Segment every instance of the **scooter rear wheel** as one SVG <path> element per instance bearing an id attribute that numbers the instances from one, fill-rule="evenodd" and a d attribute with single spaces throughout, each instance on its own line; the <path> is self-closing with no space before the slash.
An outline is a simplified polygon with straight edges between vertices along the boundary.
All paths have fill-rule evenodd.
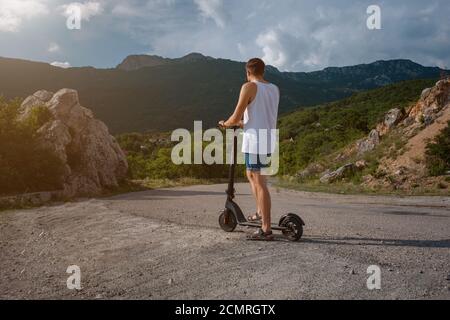
<path id="1" fill-rule="evenodd" d="M 225 210 L 220 214 L 219 219 L 219 224 L 223 231 L 228 232 L 233 232 L 237 226 L 237 222 L 235 217 L 233 213 L 228 210 Z"/>

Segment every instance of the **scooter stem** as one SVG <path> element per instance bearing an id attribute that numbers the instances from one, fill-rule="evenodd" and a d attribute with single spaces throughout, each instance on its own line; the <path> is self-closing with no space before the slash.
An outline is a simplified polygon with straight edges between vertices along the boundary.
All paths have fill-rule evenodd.
<path id="1" fill-rule="evenodd" d="M 233 131 L 233 146 L 232 155 L 233 157 L 232 162 L 230 166 L 229 173 L 229 180 L 227 193 L 228 197 L 230 200 L 234 199 L 235 195 L 234 183 L 235 175 L 235 170 L 237 162 L 237 146 L 238 142 L 237 138 L 236 131 L 239 127 L 232 127 Z"/>

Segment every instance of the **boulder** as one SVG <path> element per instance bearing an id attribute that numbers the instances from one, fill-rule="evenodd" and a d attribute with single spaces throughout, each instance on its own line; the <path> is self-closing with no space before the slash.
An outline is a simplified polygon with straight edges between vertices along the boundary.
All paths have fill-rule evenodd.
<path id="1" fill-rule="evenodd" d="M 432 88 L 427 88 L 423 90 L 421 94 L 421 99 L 423 100 L 427 98 L 430 93 Z"/>
<path id="2" fill-rule="evenodd" d="M 405 114 L 402 109 L 396 108 L 389 110 L 386 114 L 383 121 L 377 126 L 377 130 L 380 136 L 384 136 L 386 134 L 395 126 L 401 121 L 405 118 Z"/>
<path id="3" fill-rule="evenodd" d="M 128 166 L 125 155 L 113 136 L 110 135 L 107 126 L 99 120 L 95 119 L 92 112 L 80 105 L 77 91 L 69 89 L 63 89 L 54 94 L 41 90 L 24 100 L 21 106 L 21 120 L 26 119 L 31 109 L 39 105 L 48 108 L 52 115 L 52 119 L 45 123 L 38 129 L 39 142 L 44 147 L 50 148 L 59 158 L 64 166 L 63 188 L 62 195 L 66 197 L 87 196 L 99 195 L 107 189 L 115 188 L 127 176 Z"/>
<path id="4" fill-rule="evenodd" d="M 42 90 L 35 92 L 33 95 L 29 96 L 23 101 L 21 105 L 20 110 L 19 120 L 22 120 L 28 117 L 30 113 L 35 107 L 44 106 L 46 102 L 47 102 L 52 98 L 53 94 L 53 93 L 43 90 Z"/>
<path id="5" fill-rule="evenodd" d="M 407 116 L 409 117 L 405 118 L 402 122 L 402 125 L 405 127 L 407 127 L 415 123 L 415 119 L 412 117 Z"/>
<path id="6" fill-rule="evenodd" d="M 355 163 L 355 167 L 359 170 L 361 170 L 367 167 L 368 164 L 367 163 L 365 160 L 359 160 Z"/>
<path id="7" fill-rule="evenodd" d="M 342 178 L 350 176 L 355 170 L 355 165 L 351 163 L 341 167 L 335 171 L 330 172 L 326 172 L 320 179 L 321 184 L 322 183 L 332 183 L 338 180 L 341 180 Z"/>
<path id="8" fill-rule="evenodd" d="M 396 109 L 392 109 L 385 115 L 384 124 L 389 128 L 391 128 L 400 122 L 404 116 L 404 113 L 402 109 L 394 108 Z"/>
<path id="9" fill-rule="evenodd" d="M 38 140 L 40 144 L 48 149 L 52 150 L 55 155 L 59 158 L 64 165 L 64 175 L 70 175 L 71 169 L 68 163 L 68 159 L 66 151 L 66 147 L 71 143 L 72 137 L 67 126 L 60 120 L 54 120 L 46 123 L 41 127 L 37 131 L 38 135 Z"/>
<path id="10" fill-rule="evenodd" d="M 372 151 L 380 142 L 380 136 L 377 130 L 373 129 L 367 138 L 360 140 L 356 142 L 357 153 L 358 155 L 362 155 L 367 152 Z"/>
<path id="11" fill-rule="evenodd" d="M 317 174 L 321 172 L 323 172 L 324 168 L 323 166 L 317 163 L 313 163 L 309 165 L 303 170 L 298 172 L 295 176 L 299 179 L 305 179 Z"/>

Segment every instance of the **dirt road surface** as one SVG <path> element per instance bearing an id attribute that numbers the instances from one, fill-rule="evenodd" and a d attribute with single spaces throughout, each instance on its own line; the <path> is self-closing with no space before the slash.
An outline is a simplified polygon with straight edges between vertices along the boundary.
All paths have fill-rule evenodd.
<path id="1" fill-rule="evenodd" d="M 218 213 L 224 206 L 224 185 L 212 185 L 148 191 L 121 195 L 105 199 L 94 199 L 27 210 L 0 212 L 0 298 L 7 299 L 25 298 L 76 299 L 320 299 L 450 299 L 450 197 L 402 197 L 332 195 L 301 192 L 272 188 L 275 223 L 283 212 L 296 212 L 305 220 L 306 224 L 303 240 L 297 243 L 286 242 L 281 236 L 273 243 L 249 242 L 245 241 L 246 228 L 240 228 L 233 233 L 224 233 L 218 226 Z M 240 183 L 237 187 L 237 200 L 246 213 L 254 210 L 249 187 Z M 367 290 L 367 269 L 372 264 L 381 268 L 381 290 Z M 70 265 L 80 266 L 82 290 L 69 290 L 66 283 L 69 275 L 66 271 Z"/>

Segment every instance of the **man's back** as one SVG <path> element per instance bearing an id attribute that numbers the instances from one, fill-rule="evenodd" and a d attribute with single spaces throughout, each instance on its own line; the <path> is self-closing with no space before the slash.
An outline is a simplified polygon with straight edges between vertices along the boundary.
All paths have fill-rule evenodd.
<path id="1" fill-rule="evenodd" d="M 253 100 L 248 106 L 244 114 L 244 135 L 242 152 L 246 153 L 255 154 L 269 154 L 274 152 L 275 148 L 275 141 L 276 137 L 275 133 L 277 122 L 279 99 L 280 101 L 280 95 L 278 87 L 271 83 L 259 81 L 251 81 L 257 85 L 257 92 L 255 97 Z"/>

